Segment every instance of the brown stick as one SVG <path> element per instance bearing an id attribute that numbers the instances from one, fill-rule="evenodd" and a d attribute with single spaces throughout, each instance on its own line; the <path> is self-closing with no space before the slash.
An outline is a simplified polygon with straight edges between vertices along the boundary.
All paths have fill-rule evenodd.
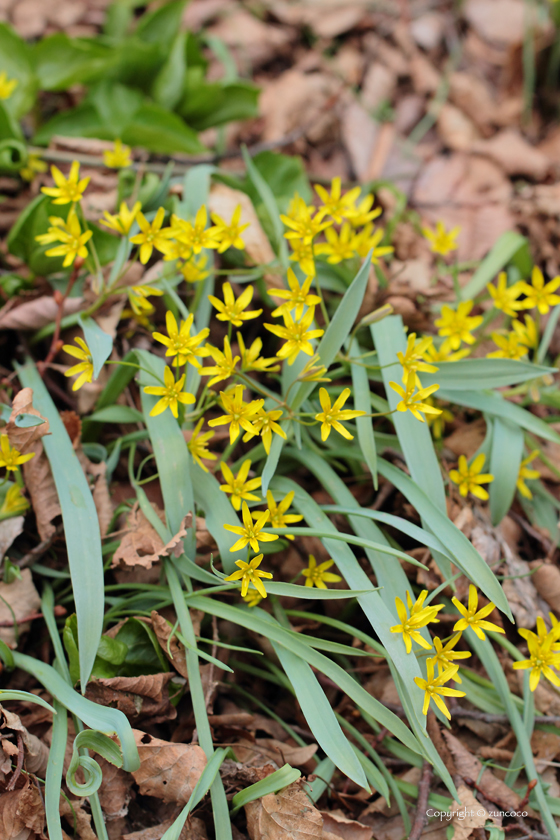
<path id="1" fill-rule="evenodd" d="M 58 307 L 55 322 L 55 327 L 49 351 L 45 360 L 37 363 L 37 369 L 42 377 L 45 370 L 53 360 L 60 349 L 61 344 L 60 339 L 61 324 L 63 315 L 64 303 L 70 294 L 84 261 L 81 257 L 77 257 L 74 262 L 73 270 L 72 270 L 65 293 L 63 295 L 56 289 L 53 296 Z"/>
<path id="2" fill-rule="evenodd" d="M 0 621 L 0 627 L 11 627 L 15 624 L 21 624 L 42 618 L 43 614 L 40 612 L 35 612 L 14 621 L 13 619 Z M 55 616 L 61 617 L 67 614 L 66 608 L 60 605 L 54 607 L 53 612 Z"/>
<path id="3" fill-rule="evenodd" d="M 422 771 L 422 775 L 418 787 L 418 792 L 417 807 L 413 825 L 409 836 L 409 840 L 420 840 L 424 828 L 427 823 L 427 816 L 426 814 L 429 794 L 433 773 L 432 765 L 424 760 Z"/>

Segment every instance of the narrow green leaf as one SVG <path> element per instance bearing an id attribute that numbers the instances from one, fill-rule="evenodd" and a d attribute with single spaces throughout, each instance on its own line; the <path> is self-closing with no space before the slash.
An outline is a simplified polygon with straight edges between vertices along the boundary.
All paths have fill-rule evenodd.
<path id="1" fill-rule="evenodd" d="M 19 378 L 23 385 L 34 389 L 34 407 L 49 420 L 51 434 L 43 438 L 44 449 L 49 460 L 61 507 L 67 546 L 69 566 L 78 621 L 78 632 L 81 687 L 84 692 L 92 669 L 102 631 L 104 606 L 104 579 L 99 522 L 91 491 L 81 465 L 57 410 L 33 362 L 29 361 L 23 366 L 15 365 Z"/>
<path id="2" fill-rule="evenodd" d="M 358 440 L 365 462 L 371 473 L 375 489 L 378 487 L 377 468 L 377 457 L 372 418 L 367 416 L 355 418 Z M 351 370 L 353 389 L 354 406 L 356 410 L 363 411 L 367 414 L 371 414 L 370 388 L 366 368 L 356 363 L 351 363 Z M 361 351 L 360 346 L 356 344 L 356 355 L 360 357 Z"/>
<path id="3" fill-rule="evenodd" d="M 336 769 L 335 765 L 330 758 L 326 757 L 317 766 L 314 770 L 315 779 L 311 782 L 307 782 L 306 790 L 312 802 L 317 802 L 327 789 Z"/>
<path id="4" fill-rule="evenodd" d="M 220 767 L 227 755 L 227 750 L 221 749 L 216 750 L 208 762 L 192 792 L 186 805 L 174 822 L 165 832 L 162 836 L 160 840 L 179 840 L 180 836 L 189 814 L 203 798 L 211 787 L 218 774 Z M 221 826 L 216 826 L 218 833 Z"/>
<path id="5" fill-rule="evenodd" d="M 287 787 L 301 777 L 301 772 L 286 763 L 283 767 L 261 780 L 235 794 L 232 800 L 232 816 L 248 803 L 272 793 L 274 793 Z"/>
<path id="6" fill-rule="evenodd" d="M 203 471 L 197 463 L 192 464 L 193 485 L 195 500 L 198 508 L 204 511 L 206 523 L 209 532 L 217 543 L 224 570 L 229 574 L 236 570 L 235 560 L 240 559 L 247 560 L 247 548 L 233 553 L 229 551 L 239 537 L 223 528 L 225 524 L 240 526 L 240 521 L 227 495 L 220 491 L 217 479 L 211 474 Z"/>
<path id="7" fill-rule="evenodd" d="M 527 244 L 527 239 L 514 231 L 508 231 L 502 234 L 489 253 L 483 260 L 471 279 L 461 290 L 460 299 L 464 301 L 476 297 L 492 281 L 499 271 L 503 269 L 516 253 Z"/>
<path id="8" fill-rule="evenodd" d="M 281 262 L 284 267 L 288 267 L 288 257 L 285 239 L 283 235 L 284 231 L 283 225 L 280 216 L 280 212 L 275 197 L 270 187 L 253 162 L 247 148 L 242 146 L 243 159 L 247 168 L 247 174 L 254 187 L 257 191 L 263 203 L 265 209 L 269 217 L 270 224 L 275 236 L 275 248 Z"/>
<path id="9" fill-rule="evenodd" d="M 66 752 L 68 727 L 66 708 L 56 699 L 53 700 L 55 713 L 53 717 L 52 734 L 46 771 L 45 788 L 45 810 L 48 835 L 51 840 L 63 840 L 62 828 L 60 818 L 60 798 L 62 786 L 63 769 Z"/>
<path id="10" fill-rule="evenodd" d="M 484 592 L 487 598 L 493 602 L 509 618 L 513 621 L 509 604 L 501 586 L 485 561 L 467 538 L 432 501 L 424 491 L 401 470 L 383 459 L 379 459 L 378 468 L 380 473 L 398 489 L 416 509 L 422 518 L 439 537 L 453 555 L 455 565 Z"/>
<path id="11" fill-rule="evenodd" d="M 88 729 L 77 734 L 74 740 L 72 758 L 66 776 L 66 782 L 69 789 L 75 796 L 90 796 L 98 790 L 101 784 L 103 776 L 100 766 L 96 761 L 87 755 L 80 754 L 79 749 L 91 749 L 116 767 L 122 767 L 123 762 L 120 748 L 108 736 L 102 733 Z M 76 773 L 80 768 L 84 776 L 85 782 L 77 782 Z"/>
<path id="12" fill-rule="evenodd" d="M 367 780 L 362 767 L 352 749 L 337 720 L 331 705 L 308 663 L 304 661 L 281 645 L 272 642 L 273 647 L 287 676 L 291 683 L 302 712 L 315 738 L 323 750 L 343 773 L 363 788 L 368 789 Z"/>
<path id="13" fill-rule="evenodd" d="M 92 354 L 93 366 L 93 378 L 96 380 L 104 364 L 111 354 L 113 346 L 113 341 L 111 337 L 99 327 L 93 318 L 88 318 L 84 319 L 80 316 L 78 321 L 84 332 L 85 340 Z"/>
<path id="14" fill-rule="evenodd" d="M 492 524 L 497 526 L 509 510 L 514 498 L 519 470 L 523 452 L 524 436 L 519 426 L 496 416 L 493 425 L 493 430 L 491 452 L 489 464 L 489 471 L 495 477 L 489 486 L 489 501 Z"/>
<path id="15" fill-rule="evenodd" d="M 20 428 L 29 428 L 38 426 L 43 425 L 45 421 L 43 419 L 31 414 L 22 413 L 16 416 L 15 421 L 15 425 Z"/>
<path id="16" fill-rule="evenodd" d="M 91 422 L 126 423 L 144 423 L 144 417 L 142 413 L 136 409 L 129 406 L 111 405 L 96 411 L 86 419 Z"/>
<path id="17" fill-rule="evenodd" d="M 525 409 L 505 399 L 498 394 L 484 392 L 470 391 L 460 392 L 443 390 L 437 394 L 442 399 L 498 417 L 509 421 L 540 437 L 555 443 L 560 443 L 560 435 L 541 419 Z"/>
<path id="18" fill-rule="evenodd" d="M 17 690 L 0 690 L 0 703 L 4 703 L 5 701 L 14 700 L 34 703 L 43 707 L 56 714 L 55 709 L 48 703 L 40 697 L 29 692 Z"/>
<path id="19" fill-rule="evenodd" d="M 420 376 L 423 387 L 428 387 L 433 384 L 439 384 L 441 388 L 450 391 L 467 391 L 497 388 L 516 384 L 557 372 L 556 368 L 552 368 L 534 364 L 528 361 L 499 358 L 482 358 L 480 359 L 464 359 L 453 362 L 437 362 L 438 372 L 429 374 L 424 372 Z"/>

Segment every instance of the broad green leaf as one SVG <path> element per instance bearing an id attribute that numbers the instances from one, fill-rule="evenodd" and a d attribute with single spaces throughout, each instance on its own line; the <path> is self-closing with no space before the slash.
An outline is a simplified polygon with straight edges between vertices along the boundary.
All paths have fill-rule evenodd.
<path id="1" fill-rule="evenodd" d="M 205 151 L 205 147 L 198 139 L 196 132 L 185 123 L 180 117 L 157 104 L 147 102 L 138 109 L 122 132 L 122 138 L 123 142 L 132 146 L 142 146 L 150 151 L 160 154 L 172 155 L 178 152 L 191 154 Z"/>
<path id="2" fill-rule="evenodd" d="M 439 384 L 441 388 L 450 391 L 467 391 L 497 388 L 516 384 L 540 377 L 546 374 L 556 374 L 556 369 L 534 364 L 528 361 L 497 358 L 486 358 L 482 359 L 464 359 L 454 362 L 437 362 L 438 372 L 429 374 L 424 372 L 420 376 L 423 387 L 428 387 L 433 384 Z"/>
<path id="3" fill-rule="evenodd" d="M 120 136 L 144 102 L 144 98 L 141 92 L 134 88 L 115 82 L 109 79 L 104 79 L 91 89 L 85 101 L 89 105 L 93 105 L 108 133 L 115 136 Z"/>
<path id="4" fill-rule="evenodd" d="M 186 66 L 186 39 L 187 35 L 185 31 L 179 31 L 176 35 L 166 60 L 154 81 L 152 89 L 153 98 L 158 104 L 167 109 L 173 109 L 180 100 L 183 89 Z"/>
<path id="5" fill-rule="evenodd" d="M 514 498 L 519 470 L 523 452 L 524 438 L 521 427 L 497 416 L 494 420 L 490 460 L 484 465 L 495 478 L 488 486 L 491 519 L 493 525 L 498 525 L 509 510 Z"/>
<path id="6" fill-rule="evenodd" d="M 291 683 L 302 712 L 316 740 L 325 753 L 336 765 L 338 769 L 363 788 L 368 788 L 367 780 L 362 767 L 340 727 L 333 710 L 309 664 L 281 645 L 272 642 L 273 647 L 287 676 Z"/>
<path id="7" fill-rule="evenodd" d="M 201 68 L 191 68 L 186 75 L 185 91 L 182 99 L 177 108 L 181 116 L 197 131 L 202 131 L 208 128 L 218 126 L 234 120 L 248 119 L 257 115 L 257 105 L 259 90 L 256 86 L 249 82 L 241 80 L 230 82 L 223 81 L 210 83 L 204 80 Z"/>
<path id="8" fill-rule="evenodd" d="M 371 473 L 375 489 L 378 485 L 377 472 L 377 457 L 372 418 L 367 416 L 356 418 L 357 437 L 365 462 Z M 370 388 L 366 368 L 358 364 L 352 363 L 351 368 L 354 404 L 356 410 L 371 414 Z M 359 357 L 361 351 L 359 345 L 356 345 L 356 353 Z"/>
<path id="9" fill-rule="evenodd" d="M 464 534 L 453 524 L 449 518 L 436 507 L 426 493 L 409 477 L 403 471 L 381 458 L 378 463 L 379 472 L 399 490 L 416 509 L 423 520 L 446 546 L 448 551 L 453 554 L 455 565 L 484 592 L 487 598 L 491 601 L 512 621 L 510 606 L 501 586 L 485 561 Z"/>
<path id="10" fill-rule="evenodd" d="M 195 786 L 187 804 L 173 823 L 165 832 L 161 837 L 161 840 L 179 840 L 184 826 L 189 814 L 203 798 L 212 786 L 219 772 L 220 767 L 229 752 L 221 748 L 216 750 L 208 762 Z M 216 824 L 217 835 L 218 840 L 222 840 L 222 836 L 219 832 L 226 827 Z M 229 824 L 229 815 L 225 815 Z M 217 816 L 216 811 L 213 816 Z"/>
<path id="11" fill-rule="evenodd" d="M 266 777 L 235 794 L 232 800 L 232 817 L 242 807 L 250 802 L 283 789 L 287 787 L 301 777 L 301 772 L 287 764 Z"/>
<path id="12" fill-rule="evenodd" d="M 114 135 L 104 124 L 94 106 L 85 102 L 75 108 L 60 112 L 56 114 L 39 127 L 33 138 L 34 145 L 48 145 L 52 137 L 60 135 L 79 137 L 94 137 L 106 140 L 114 139 Z"/>
<path id="13" fill-rule="evenodd" d="M 464 301 L 476 297 L 495 277 L 507 264 L 517 252 L 527 244 L 526 238 L 513 231 L 508 231 L 502 234 L 489 253 L 483 260 L 471 279 L 461 290 L 460 299 Z"/>
<path id="14" fill-rule="evenodd" d="M 128 406 L 118 405 L 110 405 L 96 411 L 86 419 L 90 422 L 127 423 L 135 423 L 144 422 L 144 417 L 142 413 L 136 409 Z"/>
<path id="15" fill-rule="evenodd" d="M 267 151 L 260 153 L 253 158 L 253 163 L 271 189 L 276 199 L 280 212 L 285 213 L 291 200 L 296 192 L 309 204 L 313 195 L 302 159 L 298 157 L 290 156 L 275 152 Z M 252 199 L 256 207 L 260 202 L 260 198 L 249 180 L 245 179 L 244 187 Z"/>
<path id="16" fill-rule="evenodd" d="M 443 390 L 437 394 L 442 399 L 498 417 L 509 421 L 540 437 L 555 443 L 560 443 L 560 435 L 541 419 L 527 410 L 505 399 L 499 395 L 485 392 L 470 391 L 460 392 Z"/>
<path id="17" fill-rule="evenodd" d="M 137 350 L 137 356 L 142 368 L 139 377 L 144 418 L 151 440 L 157 465 L 169 529 L 173 535 L 179 531 L 183 519 L 190 511 L 194 517 L 195 509 L 191 476 L 192 462 L 184 437 L 178 423 L 169 410 L 155 417 L 149 415 L 158 398 L 144 393 L 144 385 L 160 385 L 165 365 L 165 361 L 144 350 Z M 190 527 L 184 541 L 186 553 L 194 557 L 195 541 L 195 529 Z M 145 370 L 154 370 L 154 375 L 150 376 Z"/>
<path id="18" fill-rule="evenodd" d="M 55 91 L 64 90 L 76 84 L 90 83 L 95 80 L 103 78 L 116 63 L 116 52 L 98 40 L 88 39 L 72 39 L 60 32 L 38 41 L 32 48 L 32 61 L 42 89 Z"/>
<path id="19" fill-rule="evenodd" d="M 31 61 L 30 46 L 10 27 L 2 22 L 0 26 L 0 64 L 2 71 L 6 72 L 8 79 L 17 79 L 18 83 L 10 97 L 2 103 L 8 112 L 18 119 L 24 116 L 33 106 L 37 94 L 38 82 Z"/>
<path id="20" fill-rule="evenodd" d="M 105 362 L 109 357 L 113 348 L 113 341 L 110 335 L 103 331 L 93 318 L 87 318 L 83 319 L 80 315 L 78 321 L 84 332 L 85 340 L 91 352 L 93 363 L 93 378 L 97 379 L 102 368 Z"/>
<path id="21" fill-rule="evenodd" d="M 103 625 L 104 597 L 104 580 L 99 523 L 91 491 L 82 468 L 60 416 L 33 362 L 29 361 L 23 366 L 16 366 L 19 378 L 24 386 L 32 388 L 34 393 L 34 406 L 49 420 L 51 433 L 43 438 L 43 445 L 50 464 L 61 507 L 74 597 L 78 619 L 80 674 L 81 685 L 84 692 L 95 659 Z"/>
<path id="22" fill-rule="evenodd" d="M 172 0 L 152 12 L 148 12 L 141 17 L 137 25 L 135 35 L 148 43 L 159 43 L 167 52 L 177 32 L 180 28 L 183 12 L 186 5 L 186 0 Z"/>

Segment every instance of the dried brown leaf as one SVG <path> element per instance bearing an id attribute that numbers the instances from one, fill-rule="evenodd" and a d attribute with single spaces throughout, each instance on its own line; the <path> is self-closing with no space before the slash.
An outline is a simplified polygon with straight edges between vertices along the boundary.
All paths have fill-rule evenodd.
<path id="1" fill-rule="evenodd" d="M 523 0 L 482 0 L 467 0 L 463 8 L 463 13 L 469 23 L 475 30 L 479 36 L 485 40 L 504 46 L 522 44 L 525 22 L 525 13 Z"/>
<path id="2" fill-rule="evenodd" d="M 475 830 L 485 825 L 487 819 L 489 819 L 489 814 L 479 801 L 474 796 L 472 790 L 465 785 L 460 785 L 457 790 L 460 799 L 461 805 L 455 802 L 451 806 L 453 814 L 451 824 L 454 828 L 454 832 L 453 836 L 454 840 L 467 840 Z"/>
<path id="3" fill-rule="evenodd" d="M 485 791 L 486 796 L 506 810 L 518 810 L 520 797 L 500 779 L 495 776 L 489 769 L 484 769 L 480 761 L 465 747 L 462 742 L 449 732 L 444 730 L 443 734 L 453 758 L 459 775 L 476 781 L 479 786 Z"/>
<path id="4" fill-rule="evenodd" d="M 33 509 L 35 514 L 38 533 L 42 541 L 49 539 L 56 530 L 51 521 L 61 514 L 61 509 L 56 488 L 47 456 L 40 440 L 31 445 L 30 450 L 35 452 L 35 457 L 23 465 L 24 480 L 30 496 Z"/>
<path id="5" fill-rule="evenodd" d="M 190 816 L 180 834 L 178 840 L 207 840 L 207 835 L 205 823 L 199 818 Z M 174 821 L 170 819 L 162 824 L 123 835 L 122 840 L 159 840 Z"/>
<path id="6" fill-rule="evenodd" d="M 119 547 L 113 556 L 112 567 L 141 566 L 148 569 L 162 557 L 171 555 L 181 545 L 181 540 L 186 534 L 191 522 L 190 514 L 183 519 L 182 526 L 178 533 L 165 545 L 157 533 L 136 505 L 132 509 L 127 519 L 127 526 L 130 530 L 124 536 Z"/>
<path id="7" fill-rule="evenodd" d="M 6 738 L 13 733 L 14 737 L 15 755 L 18 751 L 15 739 L 19 733 L 23 742 L 25 767 L 27 771 L 43 778 L 46 770 L 49 754 L 49 750 L 45 743 L 28 731 L 21 721 L 18 715 L 0 706 L 0 728 L 3 738 L 2 742 L 5 750 L 10 743 Z"/>
<path id="8" fill-rule="evenodd" d="M 273 760 L 278 767 L 282 767 L 286 763 L 296 767 L 304 765 L 311 759 L 318 749 L 317 744 L 311 744 L 303 747 L 291 745 L 272 738 L 268 739 L 259 738 L 253 742 L 246 739 L 240 739 L 236 744 L 234 750 L 236 756 L 242 763 L 253 764 Z"/>
<path id="9" fill-rule="evenodd" d="M 199 745 L 173 743 L 155 738 L 142 731 L 133 730 L 140 757 L 140 768 L 132 774 L 143 795 L 155 796 L 165 801 L 184 805 L 188 800 L 206 764 L 206 756 Z"/>
<path id="10" fill-rule="evenodd" d="M 17 516 L 1 521 L 0 522 L 0 562 L 4 557 L 7 551 L 14 541 L 23 531 L 24 517 L 22 516 Z"/>
<path id="11" fill-rule="evenodd" d="M 36 835 L 42 835 L 44 820 L 44 807 L 39 789 L 28 780 L 23 788 L 15 791 L 5 792 L 0 795 L 0 837 L 4 840 L 30 840 Z"/>
<path id="12" fill-rule="evenodd" d="M 314 838 L 321 839 L 323 831 L 323 820 L 321 814 L 311 803 L 308 796 L 302 789 L 301 785 L 297 782 L 276 794 L 270 794 L 247 804 L 245 808 L 247 819 L 247 829 L 251 840 L 310 840 Z"/>
<path id="13" fill-rule="evenodd" d="M 23 618 L 37 611 L 41 603 L 40 597 L 34 585 L 30 569 L 24 569 L 21 573 L 21 579 L 16 578 L 10 583 L 0 582 L 0 621 L 6 622 L 15 620 L 19 622 Z M 16 643 L 16 634 L 13 627 L 0 627 L 0 639 L 13 648 Z M 18 624 L 20 634 L 26 632 L 30 629 L 30 623 Z"/>
<path id="14" fill-rule="evenodd" d="M 320 811 L 323 821 L 323 838 L 326 831 L 343 840 L 372 840 L 373 831 L 371 827 L 365 825 L 355 820 L 350 819 L 344 815 L 340 810 L 333 811 Z"/>
<path id="15" fill-rule="evenodd" d="M 98 792 L 101 806 L 106 820 L 111 821 L 124 817 L 128 812 L 128 805 L 132 796 L 131 779 L 128 773 L 107 761 L 96 754 L 95 759 L 101 768 L 103 776 L 101 785 Z"/>
<path id="16" fill-rule="evenodd" d="M 188 680 L 185 650 L 183 645 L 178 641 L 175 634 L 169 643 L 172 628 L 163 616 L 159 615 L 155 610 L 151 612 L 151 621 L 154 632 L 162 650 L 167 658 L 181 675 Z"/>
<path id="17" fill-rule="evenodd" d="M 52 296 L 44 296 L 21 304 L 6 311 L 0 311 L 0 329 L 29 331 L 38 329 L 55 321 L 58 311 L 58 306 Z M 63 305 L 63 316 L 78 313 L 84 306 L 84 298 L 67 298 Z"/>
<path id="18" fill-rule="evenodd" d="M 30 388 L 23 388 L 14 398 L 12 402 L 12 410 L 10 418 L 4 431 L 8 436 L 10 444 L 24 454 L 29 451 L 33 443 L 45 435 L 49 433 L 49 421 L 40 414 L 40 412 L 33 407 L 33 390 Z M 33 415 L 45 421 L 40 425 L 27 428 L 21 428 L 16 425 L 15 421 L 17 416 L 24 413 Z"/>
<path id="19" fill-rule="evenodd" d="M 103 705 L 115 707 L 122 711 L 135 722 L 148 718 L 153 723 L 176 719 L 177 712 L 175 708 L 170 702 L 167 689 L 167 685 L 175 675 L 171 673 L 160 673 L 133 677 L 117 677 L 93 679 L 89 682 L 86 691 L 86 697 Z"/>
<path id="20" fill-rule="evenodd" d="M 560 569 L 555 565 L 538 560 L 534 560 L 529 564 L 531 568 L 535 570 L 531 577 L 538 594 L 542 597 L 555 613 L 560 613 Z"/>
<path id="21" fill-rule="evenodd" d="M 517 176 L 524 175 L 539 181 L 545 178 L 549 167 L 549 159 L 544 153 L 527 142 L 517 128 L 508 128 L 499 132 L 489 139 L 481 139 L 471 142 L 473 152 L 487 156 L 500 166 L 508 175 Z"/>

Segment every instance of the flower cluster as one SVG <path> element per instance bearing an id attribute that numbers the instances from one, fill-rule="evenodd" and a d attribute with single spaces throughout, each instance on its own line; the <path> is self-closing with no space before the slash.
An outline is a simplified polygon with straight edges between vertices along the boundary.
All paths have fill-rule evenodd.
<path id="1" fill-rule="evenodd" d="M 453 626 L 454 635 L 444 642 L 438 636 L 429 641 L 429 635 L 419 632 L 430 624 L 439 622 L 437 615 L 444 605 L 424 605 L 428 594 L 428 590 L 422 590 L 415 603 L 407 590 L 407 607 L 399 597 L 395 599 L 396 610 L 401 623 L 391 628 L 391 632 L 402 634 L 407 653 L 411 653 L 413 641 L 426 650 L 432 650 L 432 645 L 435 653 L 426 660 L 427 679 L 416 677 L 415 682 L 424 692 L 423 714 L 427 714 L 430 703 L 432 699 L 446 717 L 451 718 L 442 696 L 464 696 L 464 692 L 446 686 L 449 681 L 462 682 L 457 672 L 459 667 L 454 661 L 468 658 L 471 654 L 467 651 L 457 651 L 456 647 L 461 638 L 462 633 L 471 628 L 481 640 L 486 639 L 484 630 L 503 633 L 503 629 L 485 619 L 496 606 L 490 603 L 480 609 L 478 607 L 478 595 L 475 587 L 470 583 L 467 608 L 454 596 L 453 602 L 461 617 Z"/>
<path id="2" fill-rule="evenodd" d="M 547 631 L 544 619 L 539 616 L 536 625 L 537 633 L 521 627 L 518 632 L 527 642 L 529 658 L 525 660 L 515 662 L 512 668 L 524 670 L 530 669 L 529 682 L 530 690 L 535 691 L 542 675 L 556 687 L 560 687 L 560 678 L 552 669 L 560 669 L 560 623 L 551 612 L 549 616 L 552 624 L 551 630 Z"/>

